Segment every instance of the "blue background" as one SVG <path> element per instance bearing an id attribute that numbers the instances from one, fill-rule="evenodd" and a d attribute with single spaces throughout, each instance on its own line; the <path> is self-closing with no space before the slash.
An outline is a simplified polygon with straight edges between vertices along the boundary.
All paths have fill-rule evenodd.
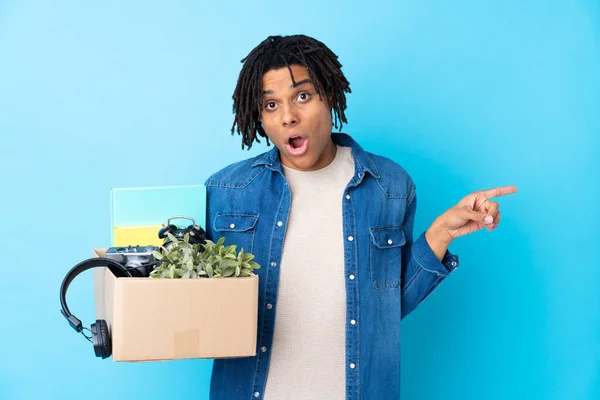
<path id="1" fill-rule="evenodd" d="M 391 157 L 407 169 L 418 186 L 419 202 L 416 231 L 425 230 L 434 218 L 472 191 L 506 185 L 518 185 L 518 194 L 498 199 L 503 213 L 501 227 L 492 233 L 481 231 L 455 241 L 450 248 L 461 257 L 461 267 L 403 322 L 403 399 L 600 399 L 600 273 L 598 232 L 600 181 L 600 4 L 596 1 L 385 1 L 324 3 L 320 1 L 282 2 L 106 1 L 100 2 L 0 1 L 0 121 L 2 253 L 0 355 L 0 399 L 112 399 L 145 398 L 207 399 L 211 360 L 192 360 L 142 364 L 116 363 L 95 358 L 90 344 L 72 330 L 59 313 L 59 286 L 67 270 L 109 242 L 109 189 L 119 187 L 201 184 L 212 171 L 269 149 L 264 143 L 242 152 L 240 137 L 229 134 L 232 122 L 231 97 L 244 55 L 270 34 L 305 33 L 326 43 L 339 56 L 353 92 L 348 99 L 348 125 L 343 129 L 368 150 Z M 74 282 L 69 293 L 70 309 L 88 325 L 94 320 L 90 270 Z"/>

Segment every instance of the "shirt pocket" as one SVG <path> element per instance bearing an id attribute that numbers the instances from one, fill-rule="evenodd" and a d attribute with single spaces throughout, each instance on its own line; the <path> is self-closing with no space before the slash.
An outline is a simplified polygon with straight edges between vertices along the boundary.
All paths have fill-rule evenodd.
<path id="1" fill-rule="evenodd" d="M 370 229 L 370 270 L 372 282 L 376 289 L 399 288 L 401 276 L 402 256 L 402 247 L 406 242 L 405 234 L 401 226 L 388 226 L 386 227 L 374 227 Z"/>
<path id="2" fill-rule="evenodd" d="M 232 213 L 222 212 L 216 214 L 213 226 L 217 234 L 215 242 L 223 236 L 225 240 L 224 246 L 233 245 L 237 245 L 236 251 L 240 251 L 243 247 L 245 253 L 253 253 L 253 248 L 256 225 L 260 214 L 238 213 Z"/>

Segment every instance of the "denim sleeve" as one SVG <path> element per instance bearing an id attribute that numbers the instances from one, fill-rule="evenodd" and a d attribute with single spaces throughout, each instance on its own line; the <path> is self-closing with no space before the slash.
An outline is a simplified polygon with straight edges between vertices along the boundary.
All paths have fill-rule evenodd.
<path id="1" fill-rule="evenodd" d="M 207 186 L 206 189 L 206 196 L 205 225 L 205 230 L 206 234 L 205 235 L 206 239 L 214 242 L 214 234 L 212 221 L 211 206 L 211 201 L 212 199 L 210 195 L 211 193 L 211 188 Z"/>
<path id="2" fill-rule="evenodd" d="M 414 224 L 417 205 L 416 192 L 414 188 L 408 200 L 403 227 L 406 239 L 406 243 L 403 249 L 401 280 L 401 318 L 405 317 L 417 307 L 448 275 L 458 267 L 458 256 L 454 255 L 447 250 L 441 262 L 435 255 L 426 240 L 424 231 L 415 241 L 413 237 Z"/>

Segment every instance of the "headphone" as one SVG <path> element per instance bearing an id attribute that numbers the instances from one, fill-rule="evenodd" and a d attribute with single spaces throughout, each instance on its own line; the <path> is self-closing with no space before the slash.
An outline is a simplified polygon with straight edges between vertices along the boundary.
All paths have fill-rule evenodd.
<path id="1" fill-rule="evenodd" d="M 90 329 L 83 327 L 82 322 L 70 312 L 66 303 L 66 292 L 68 287 L 75 277 L 81 273 L 89 269 L 99 267 L 108 267 L 111 272 L 117 277 L 131 277 L 136 276 L 135 268 L 128 268 L 117 262 L 108 258 L 99 257 L 89 259 L 81 262 L 72 268 L 67 274 L 62 282 L 60 291 L 61 313 L 67 320 L 69 325 L 93 344 L 95 355 L 104 359 L 108 357 L 112 354 L 112 345 L 109 330 L 106 321 L 101 319 L 92 324 Z M 84 330 L 90 331 L 90 337 L 84 333 Z"/>
<path id="2" fill-rule="evenodd" d="M 190 236 L 189 243 L 194 244 L 205 244 L 205 230 L 200 226 L 196 224 L 193 218 L 182 216 L 175 216 L 168 219 L 167 224 L 163 224 L 163 227 L 159 230 L 158 237 L 161 239 L 166 239 L 163 244 L 164 247 L 168 249 L 169 245 L 172 241 L 168 237 L 169 233 L 173 234 L 177 239 L 182 240 L 187 232 Z M 170 223 L 171 219 L 181 218 L 191 220 L 192 224 L 185 228 L 183 226 L 179 227 Z"/>
<path id="3" fill-rule="evenodd" d="M 122 277 L 143 277 L 148 276 L 148 267 L 160 261 L 148 265 L 136 266 L 127 266 L 107 257 L 98 257 L 85 260 L 74 266 L 66 275 L 61 285 L 60 292 L 61 313 L 76 332 L 80 333 L 89 341 L 93 344 L 95 355 L 104 359 L 112 355 L 112 344 L 107 322 L 101 319 L 97 319 L 95 323 L 91 324 L 91 330 L 83 326 L 81 321 L 71 313 L 66 303 L 66 293 L 69 286 L 76 276 L 89 269 L 99 267 L 107 267 L 117 278 Z M 168 237 L 169 232 L 179 239 L 183 240 L 186 233 L 190 235 L 189 243 L 194 244 L 205 244 L 205 232 L 203 228 L 195 223 L 194 219 L 184 216 L 174 216 L 168 220 L 167 224 L 162 227 L 158 234 L 159 238 L 164 239 L 163 247 L 168 248 L 172 242 Z M 184 218 L 192 221 L 192 225 L 190 225 L 186 228 L 177 226 L 170 223 L 171 219 Z M 86 335 L 83 331 L 90 331 L 90 336 Z"/>

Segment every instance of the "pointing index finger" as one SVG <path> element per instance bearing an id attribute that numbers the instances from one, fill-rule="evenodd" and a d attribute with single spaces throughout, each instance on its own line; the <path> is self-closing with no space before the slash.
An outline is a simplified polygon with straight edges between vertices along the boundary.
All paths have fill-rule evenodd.
<path id="1" fill-rule="evenodd" d="M 506 186 L 502 187 L 485 190 L 484 189 L 483 194 L 488 198 L 498 197 L 500 196 L 512 194 L 517 192 L 517 187 L 515 186 Z"/>

